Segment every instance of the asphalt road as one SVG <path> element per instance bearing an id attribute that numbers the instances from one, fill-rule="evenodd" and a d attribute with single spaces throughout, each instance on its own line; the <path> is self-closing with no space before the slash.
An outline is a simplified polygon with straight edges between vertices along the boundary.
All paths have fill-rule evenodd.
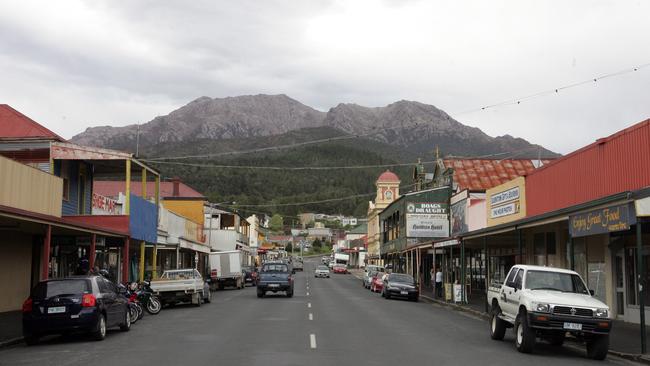
<path id="1" fill-rule="evenodd" d="M 603 362 L 587 360 L 582 349 L 541 344 L 533 355 L 520 354 L 515 350 L 512 332 L 508 332 L 503 342 L 490 340 L 486 322 L 436 305 L 398 300 L 386 300 L 362 287 L 359 280 L 350 275 L 335 275 L 328 279 L 317 279 L 312 276 L 316 262 L 305 262 L 305 272 L 296 274 L 295 297 L 269 296 L 258 300 L 254 288 L 214 292 L 213 302 L 197 308 L 191 305 L 165 309 L 158 316 L 147 316 L 134 325 L 130 332 L 111 331 L 103 342 L 89 341 L 80 336 L 50 338 L 35 346 L 18 345 L 0 349 L 0 365 L 91 365 L 95 366 L 162 365 L 379 365 L 523 365 L 629 365 L 634 363 L 612 357 Z"/>

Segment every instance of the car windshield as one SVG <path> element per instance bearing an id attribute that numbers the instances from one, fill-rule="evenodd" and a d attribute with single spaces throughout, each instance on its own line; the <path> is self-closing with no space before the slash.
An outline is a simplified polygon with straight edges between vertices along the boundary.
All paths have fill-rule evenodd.
<path id="1" fill-rule="evenodd" d="M 288 268 L 287 265 L 283 264 L 267 264 L 263 266 L 262 271 L 263 272 L 280 272 L 285 273 L 283 272 L 288 272 Z"/>
<path id="2" fill-rule="evenodd" d="M 408 283 L 414 283 L 414 280 L 412 276 L 404 274 L 391 274 L 388 278 L 388 280 L 393 282 Z"/>
<path id="3" fill-rule="evenodd" d="M 528 271 L 526 275 L 525 288 L 532 290 L 549 290 L 585 294 L 589 293 L 582 280 L 578 275 L 569 273 L 545 271 Z"/>
<path id="4" fill-rule="evenodd" d="M 90 285 L 89 280 L 82 279 L 74 280 L 58 280 L 43 282 L 39 283 L 32 291 L 32 296 L 36 298 L 49 298 L 54 296 L 71 295 L 78 295 L 90 292 Z"/>

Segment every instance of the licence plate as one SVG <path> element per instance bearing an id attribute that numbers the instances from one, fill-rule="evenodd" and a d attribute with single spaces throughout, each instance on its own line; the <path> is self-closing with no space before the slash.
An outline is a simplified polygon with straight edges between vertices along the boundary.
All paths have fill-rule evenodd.
<path id="1" fill-rule="evenodd" d="M 66 308 L 64 307 L 66 306 L 62 306 L 58 307 L 49 307 L 47 311 L 48 314 L 54 314 L 61 313 L 65 313 Z"/>
<path id="2" fill-rule="evenodd" d="M 582 324 L 577 323 L 573 323 L 565 322 L 564 325 L 564 329 L 573 330 L 582 330 Z"/>
<path id="3" fill-rule="evenodd" d="M 403 295 L 408 295 L 408 291 L 401 291 L 400 294 Z"/>
<path id="4" fill-rule="evenodd" d="M 267 286 L 272 287 L 279 287 L 279 284 L 270 284 Z"/>

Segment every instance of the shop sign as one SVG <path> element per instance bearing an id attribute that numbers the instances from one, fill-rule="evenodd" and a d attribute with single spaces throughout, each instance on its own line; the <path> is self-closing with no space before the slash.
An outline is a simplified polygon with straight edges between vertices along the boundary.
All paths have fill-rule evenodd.
<path id="1" fill-rule="evenodd" d="M 507 203 L 513 201 L 518 200 L 520 196 L 520 187 L 516 186 L 505 191 L 494 194 L 490 198 L 491 206 L 495 206 Z"/>
<path id="2" fill-rule="evenodd" d="M 501 217 L 515 214 L 519 212 L 519 203 L 517 202 L 513 202 L 511 203 L 496 207 L 492 207 L 490 211 L 490 217 L 493 218 L 497 218 Z"/>
<path id="3" fill-rule="evenodd" d="M 409 202 L 407 205 L 407 214 L 447 214 L 447 203 L 427 203 Z"/>
<path id="4" fill-rule="evenodd" d="M 448 240 L 440 242 L 434 243 L 433 247 L 436 248 L 442 248 L 451 246 L 455 246 L 460 244 L 460 241 L 457 239 L 451 239 L 453 240 Z"/>
<path id="5" fill-rule="evenodd" d="M 637 217 L 646 217 L 650 216 L 650 197 L 645 197 L 647 198 L 640 199 L 635 201 L 635 203 L 636 213 Z"/>
<path id="6" fill-rule="evenodd" d="M 452 234 L 452 236 L 457 236 L 468 231 L 469 230 L 467 221 L 466 219 L 467 215 L 468 199 L 464 199 L 460 201 L 452 204 L 451 207 Z"/>
<path id="7" fill-rule="evenodd" d="M 611 232 L 629 230 L 631 225 L 636 222 L 636 217 L 634 209 L 631 205 L 625 204 L 626 205 L 611 206 L 575 215 L 571 215 L 569 222 L 570 235 L 573 237 L 578 237 L 601 234 Z"/>
<path id="8" fill-rule="evenodd" d="M 449 236 L 449 220 L 447 214 L 415 214 L 409 213 L 406 215 L 407 237 L 432 238 L 438 237 L 443 238 Z"/>
<path id="9" fill-rule="evenodd" d="M 118 203 L 117 201 L 104 196 L 100 195 L 96 193 L 93 193 L 92 200 L 92 208 L 93 214 L 102 214 L 117 215 L 119 214 L 118 209 Z"/>

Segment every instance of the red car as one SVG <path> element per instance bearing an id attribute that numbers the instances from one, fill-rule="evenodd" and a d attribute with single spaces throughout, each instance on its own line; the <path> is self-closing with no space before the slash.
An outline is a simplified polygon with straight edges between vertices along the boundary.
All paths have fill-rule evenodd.
<path id="1" fill-rule="evenodd" d="M 382 292 L 384 284 L 383 281 L 384 272 L 376 272 L 372 278 L 370 284 L 370 290 L 373 292 Z"/>
<path id="2" fill-rule="evenodd" d="M 333 267 L 333 273 L 343 274 L 347 274 L 348 273 L 347 266 L 343 264 L 335 264 Z"/>

